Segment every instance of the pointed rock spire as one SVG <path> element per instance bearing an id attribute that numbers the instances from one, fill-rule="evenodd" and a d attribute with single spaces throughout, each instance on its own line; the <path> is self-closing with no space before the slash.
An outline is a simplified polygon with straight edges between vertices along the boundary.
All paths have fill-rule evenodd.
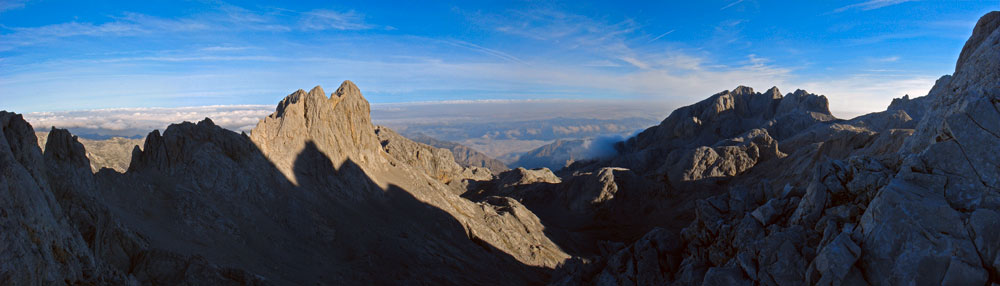
<path id="1" fill-rule="evenodd" d="M 782 97 L 782 95 L 778 87 L 774 86 L 773 87 L 769 89 L 763 94 L 768 95 L 773 99 L 781 99 Z"/>
<path id="2" fill-rule="evenodd" d="M 356 97 L 362 97 L 361 93 L 358 87 L 354 83 L 349 80 L 345 80 L 336 91 L 334 94 L 339 98 L 343 99 L 345 96 Z"/>
<path id="3" fill-rule="evenodd" d="M 749 95 L 754 93 L 753 88 L 741 85 L 737 87 L 730 93 L 737 95 Z"/>
<path id="4" fill-rule="evenodd" d="M 323 89 L 320 85 L 317 85 L 308 92 L 309 97 L 318 96 L 326 97 L 326 94 Z"/>
<path id="5" fill-rule="evenodd" d="M 65 129 L 52 128 L 48 135 L 45 146 L 44 157 L 49 160 L 55 160 L 61 162 L 66 162 L 75 167 L 90 169 L 90 161 L 86 156 L 86 152 L 83 145 L 79 142 L 77 136 L 72 135 Z"/>

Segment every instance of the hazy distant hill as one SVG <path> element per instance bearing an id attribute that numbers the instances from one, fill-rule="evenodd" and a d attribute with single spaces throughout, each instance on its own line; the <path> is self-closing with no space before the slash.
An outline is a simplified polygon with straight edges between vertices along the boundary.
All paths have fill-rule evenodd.
<path id="1" fill-rule="evenodd" d="M 554 142 L 524 153 L 512 154 L 505 158 L 511 161 L 510 166 L 522 167 L 530 169 L 537 168 L 548 168 L 552 170 L 558 170 L 573 163 L 577 160 L 585 158 L 584 150 L 591 141 L 588 139 L 575 139 L 563 140 L 561 139 Z"/>
<path id="2" fill-rule="evenodd" d="M 560 139 L 582 139 L 603 136 L 624 136 L 655 124 L 660 120 L 652 118 L 634 117 L 615 119 L 577 118 L 565 118 L 561 117 L 535 120 L 506 121 L 474 120 L 459 122 L 451 121 L 428 123 L 416 123 L 394 122 L 393 129 L 403 134 L 420 134 L 441 140 L 454 142 L 471 147 L 489 156 L 498 157 L 504 156 L 509 157 L 515 153 L 527 152 Z"/>

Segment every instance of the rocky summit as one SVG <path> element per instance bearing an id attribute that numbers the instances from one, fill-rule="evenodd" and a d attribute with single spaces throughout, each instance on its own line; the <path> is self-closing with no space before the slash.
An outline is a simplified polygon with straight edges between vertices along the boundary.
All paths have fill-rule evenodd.
<path id="1" fill-rule="evenodd" d="M 959 56 L 954 73 L 940 78 L 926 96 L 893 99 L 886 110 L 845 120 L 832 116 L 827 97 L 800 90 L 784 94 L 775 86 L 761 93 L 743 85 L 674 111 L 659 124 L 613 146 L 616 154 L 583 160 L 550 157 L 563 142 L 529 154 L 535 160 L 558 163 L 560 170 L 511 168 L 470 148 L 423 137 L 416 142 L 386 127 L 372 124 L 369 103 L 355 84 L 346 80 L 330 95 L 320 87 L 290 93 L 246 135 L 222 128 L 208 118 L 196 123 L 183 122 L 149 133 L 141 143 L 122 139 L 103 145 L 81 139 L 61 128 L 40 134 L 17 113 L 0 113 L 0 285 L 720 285 L 992 285 L 1000 282 L 1000 148 L 1000 11 L 982 16 Z"/>

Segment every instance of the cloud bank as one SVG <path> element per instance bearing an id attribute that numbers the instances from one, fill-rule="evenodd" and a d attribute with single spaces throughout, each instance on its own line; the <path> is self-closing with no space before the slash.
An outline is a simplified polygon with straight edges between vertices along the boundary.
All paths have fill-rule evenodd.
<path id="1" fill-rule="evenodd" d="M 129 137 L 139 137 L 144 136 L 153 130 L 164 130 L 169 124 L 184 122 L 196 122 L 206 118 L 211 118 L 214 123 L 222 127 L 235 131 L 248 131 L 254 127 L 259 120 L 273 112 L 273 107 L 262 105 L 235 105 L 233 106 L 208 106 L 165 108 L 127 108 L 53 112 L 38 112 L 24 114 L 25 119 L 38 131 L 47 131 L 52 127 L 67 129 L 73 133 L 84 138 L 101 139 L 114 136 Z"/>

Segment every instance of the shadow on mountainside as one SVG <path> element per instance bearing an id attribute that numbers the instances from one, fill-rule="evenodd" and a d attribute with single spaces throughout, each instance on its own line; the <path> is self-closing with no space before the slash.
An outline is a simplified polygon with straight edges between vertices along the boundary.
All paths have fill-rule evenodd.
<path id="1" fill-rule="evenodd" d="M 542 181 L 513 185 L 504 185 L 503 173 L 500 178 L 488 181 L 474 181 L 468 185 L 462 197 L 475 202 L 487 201 L 491 196 L 507 196 L 516 199 L 537 216 L 545 227 L 544 234 L 570 255 L 581 257 L 592 257 L 596 255 L 607 255 L 609 251 L 616 251 L 622 244 L 630 244 L 658 226 L 675 237 L 696 218 L 696 204 L 698 200 L 720 194 L 727 190 L 728 178 L 708 178 L 670 184 L 666 178 L 640 176 L 623 169 L 609 177 L 602 177 L 597 169 L 580 172 L 565 172 L 560 174 L 561 182 L 557 183 Z M 578 207 L 581 200 L 590 205 L 583 209 L 570 207 L 575 203 Z M 526 172 L 537 172 L 537 168 Z"/>
<path id="2" fill-rule="evenodd" d="M 410 192 L 395 185 L 383 189 L 357 164 L 349 159 L 337 166 L 311 141 L 295 157 L 293 170 L 298 186 L 287 179 L 249 138 L 221 128 L 207 120 L 197 123 L 172 124 L 160 137 L 159 131 L 150 133 L 142 150 L 136 150 L 129 170 L 121 174 L 107 169 L 92 175 L 85 171 L 61 172 L 59 180 L 67 182 L 94 180 L 92 185 L 55 184 L 53 190 L 62 208 L 85 214 L 83 218 L 71 217 L 72 232 L 89 234 L 84 239 L 98 261 L 145 284 L 275 284 L 390 285 L 405 284 L 452 285 L 539 284 L 547 281 L 550 269 L 525 265 L 487 242 L 470 238 L 462 224 L 446 212 L 415 198 Z M 50 171 L 67 166 L 86 167 L 75 160 L 85 159 L 81 144 L 78 152 L 63 152 L 80 158 L 58 158 L 46 162 Z M 49 148 L 46 152 L 60 152 L 59 148 Z"/>
<path id="3" fill-rule="evenodd" d="M 338 234 L 334 243 L 339 253 L 353 269 L 363 269 L 368 271 L 355 271 L 350 280 L 371 282 L 377 284 L 448 284 L 463 285 L 545 283 L 549 269 L 524 265 L 506 253 L 481 240 L 471 238 L 461 223 L 445 211 L 420 201 L 407 191 L 396 185 L 389 185 L 385 190 L 378 186 L 359 165 L 349 159 L 336 168 L 331 160 L 310 140 L 296 158 L 294 166 L 295 175 L 302 191 L 313 189 L 319 192 L 328 191 L 358 191 L 371 192 L 372 198 L 357 204 L 340 200 L 336 210 L 341 220 L 337 222 Z M 330 187 L 338 184 L 345 188 L 339 190 Z"/>

